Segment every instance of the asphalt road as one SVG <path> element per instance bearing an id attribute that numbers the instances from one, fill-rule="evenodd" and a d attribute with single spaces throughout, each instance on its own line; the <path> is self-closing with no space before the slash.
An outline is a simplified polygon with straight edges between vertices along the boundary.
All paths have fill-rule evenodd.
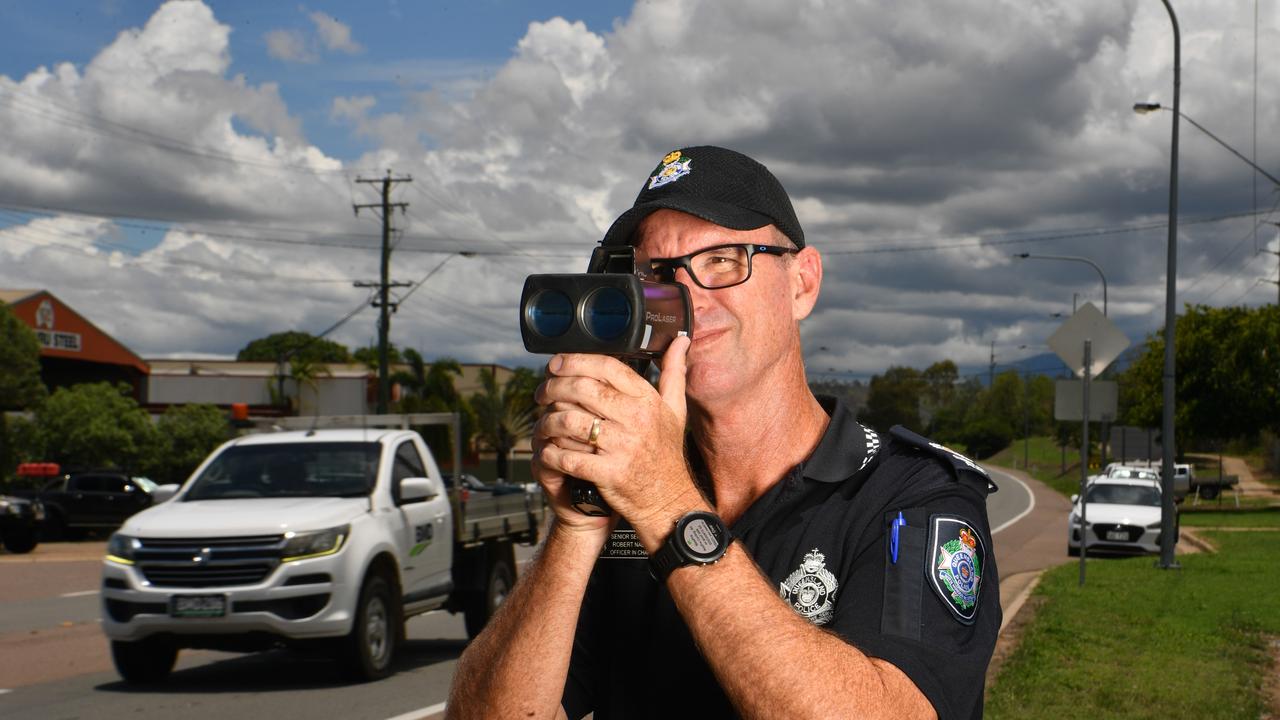
<path id="1" fill-rule="evenodd" d="M 393 676 L 375 684 L 350 684 L 339 675 L 336 665 L 325 658 L 282 650 L 250 655 L 184 650 L 170 680 L 158 688 L 138 689 L 121 682 L 111 665 L 107 641 L 98 626 L 101 614 L 97 590 L 103 543 L 44 544 L 25 557 L 0 553 L 0 716 L 8 720 L 90 719 L 113 720 L 160 717 L 219 720 L 234 717 L 311 720 L 320 717 L 383 720 L 431 717 L 441 711 L 459 654 L 466 644 L 462 618 L 438 611 L 412 619 L 407 626 L 408 640 Z M 1000 546 L 1000 536 L 1035 505 L 1030 489 L 1009 475 L 992 473 L 1001 490 L 989 498 L 989 518 Z M 517 559 L 528 559 L 534 550 L 517 546 Z"/>

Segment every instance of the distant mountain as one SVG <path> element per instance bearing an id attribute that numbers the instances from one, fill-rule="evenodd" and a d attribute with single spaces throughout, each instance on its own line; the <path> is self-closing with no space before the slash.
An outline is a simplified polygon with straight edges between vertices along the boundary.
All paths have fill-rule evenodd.
<path id="1" fill-rule="evenodd" d="M 1054 378 L 1065 378 L 1073 376 L 1065 363 L 1052 351 L 1008 363 L 997 363 L 995 370 L 996 375 L 1009 370 L 1014 370 L 1023 375 L 1042 375 Z M 1122 353 L 1108 368 L 1108 374 L 1124 372 L 1141 354 L 1144 346 L 1135 344 Z M 988 364 L 979 366 L 962 366 L 959 370 L 962 378 L 976 377 L 986 386 L 990 373 Z"/>

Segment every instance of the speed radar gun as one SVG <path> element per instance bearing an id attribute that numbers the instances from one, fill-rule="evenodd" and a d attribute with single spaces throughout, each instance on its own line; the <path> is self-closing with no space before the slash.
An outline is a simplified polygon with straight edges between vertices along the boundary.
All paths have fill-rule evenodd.
<path id="1" fill-rule="evenodd" d="M 693 320 L 688 291 L 682 284 L 658 281 L 646 255 L 632 246 L 595 247 L 587 273 L 530 275 L 525 280 L 520 306 L 522 340 L 527 350 L 534 353 L 596 353 L 618 357 L 643 375 L 651 361 L 660 357 L 674 338 L 692 333 Z M 612 512 L 592 484 L 572 477 L 570 483 L 573 507 L 589 516 L 606 516 Z"/>

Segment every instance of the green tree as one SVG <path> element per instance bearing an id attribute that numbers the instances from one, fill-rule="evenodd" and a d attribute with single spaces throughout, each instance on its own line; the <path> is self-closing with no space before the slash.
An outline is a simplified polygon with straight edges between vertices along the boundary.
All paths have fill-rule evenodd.
<path id="1" fill-rule="evenodd" d="M 352 363 L 352 356 L 347 347 L 331 340 L 316 337 L 308 333 L 299 331 L 287 331 L 272 334 L 249 342 L 237 355 L 237 360 L 245 362 L 279 362 L 295 358 L 312 363 Z"/>
<path id="2" fill-rule="evenodd" d="M 924 370 L 921 376 L 923 387 L 921 399 L 921 407 L 923 427 L 930 433 L 935 432 L 935 419 L 940 412 L 954 401 L 959 377 L 958 368 L 954 362 L 948 359 L 934 363 Z"/>
<path id="3" fill-rule="evenodd" d="M 991 387 L 985 389 L 969 407 L 965 417 L 964 427 L 960 430 L 960 439 L 966 447 L 969 454 L 976 458 L 987 457 L 1004 448 L 1016 437 L 1020 435 L 1023 422 L 1024 383 L 1016 371 L 1008 370 L 996 376 Z"/>
<path id="4" fill-rule="evenodd" d="M 492 370 L 481 370 L 482 390 L 472 396 L 470 403 L 476 414 L 477 422 L 476 438 L 482 444 L 495 452 L 497 459 L 497 473 L 500 478 L 510 479 L 508 463 L 510 451 L 520 439 L 530 437 L 536 416 L 536 405 L 532 396 L 541 379 L 535 372 L 527 368 L 518 368 L 507 382 L 500 387 Z"/>
<path id="5" fill-rule="evenodd" d="M 378 354 L 378 347 L 375 345 L 357 348 L 352 354 L 353 361 L 363 363 L 372 370 L 377 370 L 379 365 Z M 405 362 L 405 359 L 398 347 L 393 343 L 388 342 L 388 364 L 401 364 Z"/>
<path id="6" fill-rule="evenodd" d="M 36 426 L 46 455 L 43 459 L 69 466 L 98 467 L 116 466 L 128 469 L 141 469 L 156 450 L 156 431 L 147 413 L 131 398 L 129 385 L 101 382 L 57 389 L 36 412 Z"/>
<path id="7" fill-rule="evenodd" d="M 1176 396 L 1175 412 L 1176 446 L 1180 452 L 1194 445 L 1214 443 L 1236 438 L 1255 438 L 1261 430 L 1280 431 L 1280 319 L 1280 307 L 1273 305 L 1256 308 L 1188 306 L 1175 328 Z M 1163 332 L 1150 335 L 1141 354 L 1121 376 L 1121 413 L 1127 423 L 1159 428 L 1163 409 Z"/>
<path id="8" fill-rule="evenodd" d="M 970 415 L 971 409 L 976 406 L 986 390 L 977 378 L 971 378 L 957 384 L 953 388 L 949 401 L 938 409 L 932 418 L 929 429 L 930 436 L 939 442 L 949 444 L 965 444 L 966 422 Z"/>
<path id="9" fill-rule="evenodd" d="M 0 301 L 0 478 L 11 472 L 16 464 L 14 450 L 5 411 L 16 410 L 25 410 L 38 406 L 46 397 L 47 393 L 40 376 L 40 345 L 35 333 L 13 314 L 8 305 Z"/>
<path id="10" fill-rule="evenodd" d="M 224 412 L 212 404 L 192 404 L 169 407 L 157 422 L 157 441 L 154 459 L 143 467 L 152 480 L 162 483 L 181 483 L 219 445 L 233 436 L 233 430 Z"/>
<path id="11" fill-rule="evenodd" d="M 916 431 L 922 430 L 920 411 L 921 399 L 926 386 L 918 369 L 902 366 L 891 366 L 881 375 L 873 376 L 870 383 L 866 407 L 858 413 L 858 420 L 881 432 L 886 432 L 892 427 L 899 424 Z"/>
<path id="12" fill-rule="evenodd" d="M 1042 375 L 1034 375 L 1026 383 L 1026 397 L 1029 404 L 1029 422 L 1031 435 L 1048 435 L 1054 433 L 1054 423 L 1053 416 L 1055 389 L 1055 384 L 1052 378 Z"/>

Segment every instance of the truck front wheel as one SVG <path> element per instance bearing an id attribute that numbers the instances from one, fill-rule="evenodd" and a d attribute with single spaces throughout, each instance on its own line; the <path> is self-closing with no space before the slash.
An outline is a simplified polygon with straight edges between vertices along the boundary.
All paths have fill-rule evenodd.
<path id="1" fill-rule="evenodd" d="M 400 635 L 401 614 L 398 599 L 392 591 L 392 585 L 383 574 L 372 574 L 365 581 L 361 590 L 352 630 L 340 643 L 339 657 L 348 674 L 359 680 L 370 681 L 385 678 L 391 674 L 392 662 Z"/>
<path id="2" fill-rule="evenodd" d="M 509 593 L 514 584 L 515 574 L 508 553 L 497 553 L 490 564 L 489 571 L 483 591 L 474 595 L 469 601 L 464 611 L 465 626 L 469 638 L 475 638 L 480 633 Z"/>
<path id="3" fill-rule="evenodd" d="M 8 530 L 4 535 L 3 542 L 4 547 L 11 552 L 17 554 L 29 553 L 38 545 L 38 532 L 33 526 Z"/>
<path id="4" fill-rule="evenodd" d="M 130 642 L 124 641 L 111 641 L 111 648 L 113 661 L 118 672 L 127 683 L 144 684 L 156 683 L 165 679 L 173 669 L 179 649 L 172 643 L 156 638 L 146 640 Z"/>

